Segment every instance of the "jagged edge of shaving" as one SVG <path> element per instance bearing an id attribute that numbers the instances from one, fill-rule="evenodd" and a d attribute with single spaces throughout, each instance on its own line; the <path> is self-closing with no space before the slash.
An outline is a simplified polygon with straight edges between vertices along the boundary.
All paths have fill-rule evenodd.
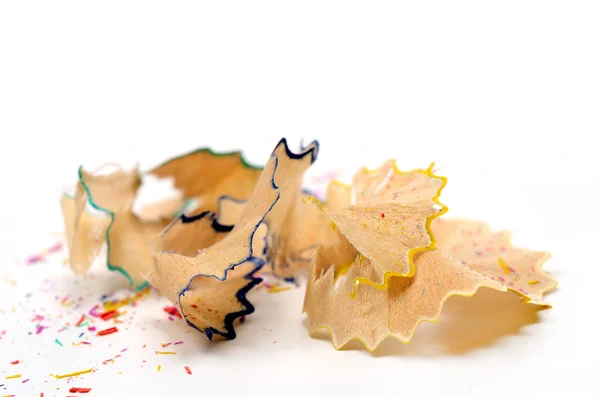
<path id="1" fill-rule="evenodd" d="M 478 285 L 472 293 L 463 293 L 451 292 L 442 299 L 439 311 L 434 319 L 420 319 L 409 339 L 405 340 L 393 334 L 389 334 L 379 342 L 372 349 L 361 337 L 353 337 L 344 343 L 338 346 L 334 345 L 333 331 L 329 326 L 322 324 L 315 324 L 310 327 L 309 332 L 311 336 L 321 329 L 326 329 L 329 333 L 332 344 L 335 350 L 341 350 L 353 340 L 359 341 L 368 352 L 374 353 L 379 346 L 388 336 L 398 340 L 404 344 L 408 344 L 415 335 L 420 324 L 424 322 L 436 323 L 442 315 L 444 305 L 447 300 L 454 296 L 472 297 L 478 292 L 480 288 L 487 288 L 502 292 L 512 292 L 524 298 L 521 302 L 526 303 L 534 304 L 542 307 L 548 309 L 552 307 L 549 303 L 536 302 L 516 289 L 507 286 L 483 274 L 478 271 L 461 264 L 462 266 L 471 271 L 477 273 L 498 284 L 502 289 L 498 289 L 488 285 Z M 542 268 L 543 264 L 549 260 L 551 256 L 548 252 L 542 252 L 546 255 L 535 265 L 535 269 L 550 279 L 554 280 L 555 284 L 540 292 L 542 298 L 545 293 L 554 290 L 558 285 L 558 281 L 548 275 Z M 490 233 L 495 233 L 488 223 L 480 221 L 475 221 L 484 224 Z M 508 240 L 512 248 L 521 249 L 513 246 L 511 241 L 512 233 L 511 231 Z M 315 275 L 316 279 L 311 282 L 316 282 L 323 274 L 319 276 Z M 469 219 L 459 218 L 459 220 L 464 220 L 473 221 Z M 302 313 L 308 315 L 304 309 Z"/>
<path id="2" fill-rule="evenodd" d="M 187 284 L 180 292 L 178 298 L 180 310 L 187 324 L 201 333 L 206 336 L 209 341 L 212 341 L 213 336 L 217 334 L 227 339 L 231 340 L 237 337 L 233 324 L 234 320 L 237 318 L 254 312 L 254 306 L 250 303 L 246 297 L 246 293 L 256 285 L 262 281 L 262 279 L 252 277 L 255 272 L 264 266 L 264 260 L 253 256 L 253 242 L 255 233 L 263 222 L 265 217 L 279 200 L 280 194 L 278 193 L 274 201 L 256 225 L 250 236 L 248 244 L 248 256 L 239 262 L 231 265 L 225 269 L 223 278 L 210 274 L 199 273 L 190 278 Z M 228 272 L 237 266 L 249 262 L 253 262 L 255 266 L 254 270 L 245 277 L 252 281 L 237 292 L 236 297 L 241 304 L 245 306 L 244 310 L 226 315 L 224 321 L 224 327 L 227 332 L 222 332 L 212 327 L 207 328 L 203 330 L 187 320 L 187 316 L 184 312 L 181 303 L 181 298 L 190 287 L 193 281 L 198 277 L 212 277 L 222 281 L 226 281 Z M 271 185 L 274 190 L 279 187 L 275 184 L 274 177 L 278 162 L 277 156 L 273 155 L 275 158 L 275 166 L 271 180 Z M 219 221 L 213 219 L 213 225 Z M 232 227 L 229 225 L 223 225 L 223 227 Z"/>
<path id="3" fill-rule="evenodd" d="M 88 186 L 84 180 L 83 175 L 83 166 L 79 166 L 78 175 L 79 182 L 83 188 L 87 196 L 87 201 L 90 206 L 99 211 L 110 216 L 110 221 L 105 232 L 105 239 L 107 246 L 106 260 L 107 266 L 110 271 L 117 271 L 123 275 L 129 282 L 132 287 L 134 285 L 133 279 L 125 269 L 120 266 L 116 265 L 110 263 L 110 254 L 111 246 L 109 234 L 115 220 L 115 216 L 113 212 L 103 207 L 100 207 L 94 200 Z M 135 287 L 137 291 L 141 290 L 149 286 L 148 280 Z"/>
<path id="4" fill-rule="evenodd" d="M 520 250 L 544 254 L 541 260 L 534 264 L 534 269 L 542 275 L 549 279 L 554 281 L 554 284 L 540 291 L 540 296 L 544 299 L 546 293 L 547 293 L 556 289 L 560 283 L 543 269 L 543 265 L 553 257 L 549 252 L 543 251 L 529 250 L 529 249 L 517 247 L 513 245 L 512 238 L 515 231 L 509 230 L 501 230 L 495 231 L 488 222 L 462 217 L 461 217 L 444 220 L 445 222 L 458 221 L 474 223 L 478 223 L 484 226 L 487 232 L 491 234 L 500 233 L 507 233 L 507 242 L 512 249 Z M 515 293 L 523 298 L 522 303 L 529 303 L 541 306 L 547 308 L 552 308 L 552 305 L 544 300 L 543 302 L 535 301 L 525 294 L 515 288 L 506 286 L 507 289 Z M 501 259 L 501 256 L 497 256 L 497 259 Z"/>
<path id="5" fill-rule="evenodd" d="M 251 257 L 245 263 L 249 261 L 256 265 L 251 272 L 244 276 L 250 282 L 238 290 L 235 295 L 239 303 L 243 306 L 242 310 L 226 314 L 223 321 L 226 332 L 222 332 L 212 327 L 201 329 L 191 322 L 187 320 L 187 315 L 184 313 L 180 302 L 180 306 L 182 313 L 187 325 L 195 329 L 206 336 L 208 340 L 212 341 L 213 336 L 217 334 L 227 339 L 235 339 L 236 337 L 234 322 L 237 318 L 251 314 L 255 311 L 255 308 L 247 298 L 247 293 L 263 280 L 253 275 L 264 266 L 264 262 L 261 258 Z M 233 230 L 234 225 L 226 225 L 219 223 L 215 213 L 209 211 L 205 211 L 197 215 L 190 217 L 183 215 L 178 219 L 183 223 L 192 223 L 206 217 L 210 217 L 212 222 L 211 226 L 214 231 L 220 233 L 227 233 Z M 179 295 L 179 299 L 183 296 L 191 283 L 191 280 L 186 287 Z M 265 251 L 266 249 L 267 240 L 265 237 Z M 197 275 L 192 278 L 199 277 Z"/>
<path id="6" fill-rule="evenodd" d="M 436 316 L 431 319 L 425 318 L 419 319 L 415 328 L 409 339 L 405 340 L 394 334 L 388 334 L 372 348 L 361 338 L 357 336 L 351 338 L 339 346 L 335 346 L 332 329 L 328 326 L 323 324 L 314 324 L 309 330 L 309 335 L 312 336 L 321 329 L 325 329 L 329 332 L 332 345 L 334 349 L 339 351 L 352 341 L 356 340 L 360 342 L 369 353 L 374 353 L 384 340 L 390 337 L 408 345 L 416 333 L 418 328 L 423 322 L 436 323 L 438 322 L 442 314 L 444 305 L 447 300 L 453 296 L 472 297 L 482 288 L 487 288 L 502 292 L 506 292 L 507 288 L 498 282 L 501 287 L 505 288 L 504 290 L 485 285 L 478 285 L 474 291 L 470 293 L 451 292 L 447 295 L 444 298 L 441 302 L 440 309 Z M 308 314 L 303 311 L 303 314 Z"/>

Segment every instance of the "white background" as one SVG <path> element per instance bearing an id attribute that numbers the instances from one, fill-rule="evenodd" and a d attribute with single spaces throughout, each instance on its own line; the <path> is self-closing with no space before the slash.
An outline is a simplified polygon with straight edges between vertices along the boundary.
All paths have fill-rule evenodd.
<path id="1" fill-rule="evenodd" d="M 539 321 L 503 334 L 500 325 L 492 327 L 498 335 L 490 343 L 461 353 L 430 352 L 446 333 L 405 346 L 390 340 L 374 356 L 357 347 L 337 353 L 326 339 L 309 339 L 300 312 L 303 290 L 262 296 L 263 305 L 246 325 L 240 327 L 237 341 L 212 346 L 189 334 L 198 343 L 165 360 L 160 374 L 153 365 L 141 370 L 138 360 L 119 364 L 122 375 L 105 371 L 86 376 L 83 386 L 94 386 L 93 395 L 235 394 L 266 395 L 508 395 L 558 394 L 597 395 L 599 366 L 597 288 L 599 262 L 597 140 L 600 129 L 600 10 L 598 2 L 571 1 L 333 2 L 325 1 L 163 2 L 106 1 L 4 2 L 0 5 L 0 165 L 2 181 L 0 245 L 3 256 L 0 271 L 6 279 L 38 281 L 55 276 L 65 289 L 74 278 L 55 260 L 33 270 L 15 265 L 12 260 L 43 248 L 50 232 L 62 229 L 58 201 L 61 188 L 75 182 L 77 167 L 115 161 L 130 165 L 139 160 L 144 170 L 175 154 L 208 145 L 217 150 L 243 149 L 251 161 L 263 164 L 280 137 L 287 136 L 294 147 L 302 139 L 319 138 L 321 154 L 310 173 L 342 168 L 349 177 L 361 164 L 373 168 L 394 157 L 401 168 L 427 167 L 432 160 L 450 181 L 441 199 L 451 208 L 448 216 L 466 216 L 490 222 L 497 229 L 515 229 L 515 244 L 553 253 L 545 268 L 560 280 L 559 289 L 548 297 L 555 308 L 537 314 Z M 75 370 L 75 360 L 104 360 L 103 351 L 56 346 L 50 337 L 34 339 L 17 331 L 0 341 L 0 385 L 13 369 L 7 362 L 31 353 L 28 371 L 31 381 L 0 392 L 37 396 L 49 372 Z M 21 330 L 10 308 L 22 308 L 23 294 L 36 285 L 11 284 L 0 284 L 0 329 Z M 509 315 L 484 315 L 484 310 L 458 332 L 463 340 L 493 319 L 511 322 Z M 502 297 L 506 306 L 490 305 L 486 310 L 513 313 L 523 309 Z M 137 339 L 134 326 L 114 344 L 119 347 Z M 426 333 L 440 324 L 425 324 L 416 331 Z M 105 285 L 91 283 L 90 288 L 100 294 Z M 194 376 L 183 373 L 182 365 L 193 367 Z M 45 396 L 67 393 L 48 388 Z M 156 312 L 165 305 L 156 299 Z"/>

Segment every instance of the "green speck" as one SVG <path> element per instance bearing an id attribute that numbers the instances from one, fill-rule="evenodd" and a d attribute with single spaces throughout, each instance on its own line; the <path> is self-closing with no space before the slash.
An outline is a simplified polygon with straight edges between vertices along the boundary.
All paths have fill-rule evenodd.
<path id="1" fill-rule="evenodd" d="M 441 284 L 438 282 L 436 282 L 436 285 L 439 286 Z"/>
<path id="2" fill-rule="evenodd" d="M 62 343 L 57 339 L 55 339 L 55 341 L 59 346 L 63 347 Z"/>
<path id="3" fill-rule="evenodd" d="M 417 225 L 417 227 L 416 225 L 417 229 L 421 229 L 421 225 Z"/>
<path id="4" fill-rule="evenodd" d="M 423 296 L 425 293 L 425 288 L 424 286 L 421 292 L 421 296 Z"/>

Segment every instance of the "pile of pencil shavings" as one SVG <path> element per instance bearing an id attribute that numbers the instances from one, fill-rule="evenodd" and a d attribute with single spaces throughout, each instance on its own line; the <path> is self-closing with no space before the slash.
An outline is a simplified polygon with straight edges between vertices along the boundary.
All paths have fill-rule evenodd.
<path id="1" fill-rule="evenodd" d="M 302 188 L 303 174 L 317 158 L 319 145 L 315 142 L 295 153 L 290 150 L 286 140 L 282 138 L 263 167 L 251 166 L 239 152 L 215 153 L 208 149 L 201 149 L 173 159 L 147 172 L 118 170 L 112 173 L 88 172 L 81 168 L 75 194 L 61 197 L 71 268 L 76 274 L 85 275 L 105 243 L 107 268 L 121 272 L 137 290 L 151 285 L 174 303 L 187 323 L 210 339 L 235 339 L 239 320 L 255 311 L 248 293 L 261 283 L 266 274 L 290 281 L 307 272 L 304 308 L 311 333 L 322 327 L 329 330 L 336 349 L 357 338 L 372 352 L 388 335 L 408 342 L 421 321 L 435 321 L 446 299 L 454 295 L 471 296 L 481 287 L 518 293 L 527 303 L 549 306 L 542 294 L 556 286 L 556 282 L 540 269 L 550 254 L 515 248 L 511 245 L 509 232 L 494 232 L 483 222 L 442 218 L 448 208 L 438 201 L 447 179 L 434 174 L 432 167 L 402 173 L 391 160 L 375 171 L 361 169 L 356 173 L 350 186 L 334 181 L 329 184 L 325 198 L 320 200 Z M 176 198 L 159 202 L 134 212 L 133 207 L 142 179 L 147 176 L 170 179 L 181 194 Z"/>

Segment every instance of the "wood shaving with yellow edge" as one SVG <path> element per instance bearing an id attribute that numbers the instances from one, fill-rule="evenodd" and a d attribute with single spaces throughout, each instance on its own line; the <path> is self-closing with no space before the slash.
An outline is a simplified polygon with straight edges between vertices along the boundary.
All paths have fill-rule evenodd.
<path id="1" fill-rule="evenodd" d="M 303 311 L 307 314 L 310 333 L 324 327 L 330 331 L 334 346 L 337 350 L 353 339 L 360 340 L 369 351 L 374 351 L 388 335 L 406 343 L 410 341 L 419 323 L 426 321 L 435 321 L 440 315 L 444 302 L 451 296 L 472 296 L 481 286 L 502 291 L 512 290 L 523 296 L 525 302 L 548 306 L 542 295 L 557 285 L 554 280 L 541 271 L 541 265 L 550 256 L 546 253 L 517 249 L 511 246 L 508 233 L 492 233 L 487 225 L 481 222 L 456 220 L 435 219 L 431 222 L 432 240 L 437 242 L 437 248 L 418 252 L 414 257 L 414 270 L 411 277 L 393 275 L 387 280 L 386 289 L 357 284 L 356 280 L 374 280 L 381 269 L 374 265 L 371 247 L 380 240 L 396 238 L 399 245 L 403 245 L 404 234 L 396 232 L 406 226 L 400 222 L 394 222 L 384 230 L 380 227 L 364 227 L 366 212 L 353 211 L 353 216 L 345 216 L 341 228 L 338 216 L 331 217 L 338 235 L 320 245 L 310 264 Z M 388 263 L 404 257 L 405 252 L 389 249 Z M 345 202 L 339 199 L 339 184 L 332 184 L 328 192 L 333 192 L 336 202 Z M 402 219 L 402 209 L 393 217 Z M 354 230 L 350 238 L 348 230 Z"/>

